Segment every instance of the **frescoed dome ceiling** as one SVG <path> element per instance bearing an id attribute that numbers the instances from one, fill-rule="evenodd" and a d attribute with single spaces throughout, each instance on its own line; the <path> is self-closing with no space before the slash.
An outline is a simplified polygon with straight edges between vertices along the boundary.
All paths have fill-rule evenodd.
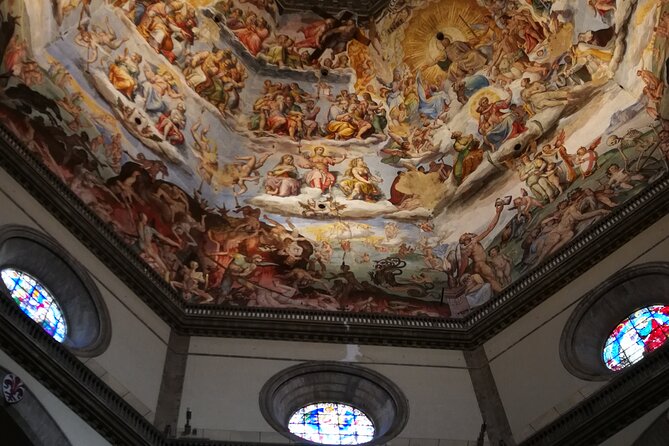
<path id="1" fill-rule="evenodd" d="M 567 246 L 577 235 L 650 186 L 667 171 L 669 126 L 668 71 L 669 3 L 650 0 L 393 0 L 385 4 L 365 0 L 346 10 L 325 2 L 300 13 L 293 0 L 190 0 L 152 1 L 120 0 L 4 0 L 0 33 L 0 121 L 66 186 L 190 304 L 277 308 L 459 318 L 489 301 L 515 281 Z"/>

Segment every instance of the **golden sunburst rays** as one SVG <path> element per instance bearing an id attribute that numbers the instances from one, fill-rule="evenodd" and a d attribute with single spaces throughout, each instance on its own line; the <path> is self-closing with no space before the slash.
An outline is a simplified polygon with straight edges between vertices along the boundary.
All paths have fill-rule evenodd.
<path id="1" fill-rule="evenodd" d="M 217 3 L 217 0 L 187 0 L 187 3 L 194 7 L 202 7 L 213 6 L 213 4 Z"/>
<path id="2" fill-rule="evenodd" d="M 375 77 L 375 69 L 369 53 L 369 47 L 355 40 L 349 41 L 347 53 L 349 58 L 350 67 L 353 67 L 356 73 L 356 82 L 354 87 L 357 92 L 361 92 Z"/>
<path id="3" fill-rule="evenodd" d="M 403 44 L 404 52 L 404 61 L 412 72 L 420 71 L 426 82 L 436 84 L 444 80 L 446 73 L 435 63 L 444 57 L 442 48 L 435 35 L 440 32 L 454 40 L 467 41 L 475 37 L 474 33 L 470 27 L 471 25 L 483 22 L 482 18 L 488 11 L 471 0 L 450 0 L 431 4 L 419 11 L 415 11 L 405 31 L 405 36 Z"/>

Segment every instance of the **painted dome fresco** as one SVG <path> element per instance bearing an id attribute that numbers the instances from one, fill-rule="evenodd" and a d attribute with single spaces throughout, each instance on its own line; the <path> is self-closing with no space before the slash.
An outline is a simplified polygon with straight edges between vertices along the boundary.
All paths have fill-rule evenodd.
<path id="1" fill-rule="evenodd" d="M 653 184 L 668 170 L 669 142 L 669 2 L 649 0 L 394 0 L 373 15 L 350 11 L 284 9 L 273 0 L 5 0 L 0 3 L 0 123 L 189 304 L 455 317 L 467 315 L 572 242 L 580 233 Z"/>

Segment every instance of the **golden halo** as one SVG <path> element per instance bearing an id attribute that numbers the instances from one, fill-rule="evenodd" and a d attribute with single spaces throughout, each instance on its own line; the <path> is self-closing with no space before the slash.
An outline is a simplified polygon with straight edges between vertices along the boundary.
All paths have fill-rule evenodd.
<path id="1" fill-rule="evenodd" d="M 477 91 L 474 95 L 470 97 L 469 102 L 469 115 L 478 120 L 480 115 L 477 110 L 479 102 L 482 97 L 487 97 L 491 104 L 500 100 L 500 95 L 492 88 L 488 87 Z"/>

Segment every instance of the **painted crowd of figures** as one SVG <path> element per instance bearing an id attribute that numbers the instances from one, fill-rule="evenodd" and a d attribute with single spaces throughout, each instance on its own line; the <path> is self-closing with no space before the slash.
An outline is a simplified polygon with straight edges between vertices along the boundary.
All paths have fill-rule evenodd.
<path id="1" fill-rule="evenodd" d="M 79 56 L 62 63 L 53 56 L 47 69 L 34 58 L 23 5 L 1 5 L 0 52 L 0 121 L 67 186 L 189 302 L 436 316 L 458 316 L 488 301 L 518 277 L 546 260 L 584 230 L 669 170 L 669 118 L 667 109 L 669 6 L 658 3 L 650 55 L 629 72 L 643 85 L 638 101 L 608 115 L 609 128 L 569 142 L 577 128 L 568 118 L 589 119 L 579 110 L 608 88 L 620 29 L 613 25 L 617 7 L 613 0 L 589 1 L 598 26 L 575 33 L 575 16 L 584 11 L 554 10 L 552 2 L 456 1 L 433 11 L 417 2 L 398 2 L 396 15 L 386 15 L 361 25 L 351 14 L 283 18 L 272 0 L 224 0 L 202 8 L 185 0 L 100 2 L 98 10 L 87 0 L 60 8 L 58 23 L 79 12 L 70 39 Z M 451 224 L 448 205 L 473 200 L 462 212 L 478 212 L 480 201 L 500 193 L 484 220 Z M 244 61 L 248 55 L 291 77 L 253 76 Z M 305 78 L 323 68 L 347 73 L 352 81 Z M 426 29 L 423 52 L 407 50 L 420 29 Z M 235 147 L 220 136 L 233 133 L 249 146 Z M 440 20 L 438 31 L 421 25 L 427 16 Z M 405 54 L 393 55 L 391 45 L 380 45 L 381 38 L 402 48 Z"/>
<path id="2" fill-rule="evenodd" d="M 115 7 L 120 8 L 139 33 L 154 50 L 180 69 L 189 87 L 216 107 L 222 113 L 234 111 L 239 108 L 240 92 L 243 88 L 247 73 L 245 68 L 230 50 L 214 47 L 210 50 L 198 50 L 195 45 L 197 40 L 195 32 L 199 24 L 194 7 L 184 0 L 172 0 L 167 2 L 158 1 L 152 2 L 118 1 L 113 3 Z M 175 82 L 166 68 L 159 69 L 158 74 L 150 67 L 141 68 L 142 56 L 137 52 L 131 53 L 125 48 L 122 54 L 118 54 L 109 68 L 109 78 L 115 88 L 132 100 L 140 87 L 139 82 L 140 74 L 144 72 L 146 81 L 154 87 L 153 91 L 145 94 L 151 97 L 145 97 L 147 111 L 153 112 L 164 107 L 162 97 L 166 94 L 175 97 L 171 89 Z M 79 33 L 78 40 L 94 54 L 102 47 L 113 50 L 123 46 L 124 40 L 119 40 L 108 25 L 106 31 L 95 25 L 91 26 L 85 20 L 79 23 Z M 96 60 L 88 58 L 88 65 Z M 180 139 L 175 136 L 169 139 Z"/>
<path id="3" fill-rule="evenodd" d="M 370 93 L 365 92 L 360 95 L 342 89 L 336 97 L 332 97 L 331 86 L 324 82 L 318 83 L 318 91 L 316 95 L 307 93 L 295 82 L 285 85 L 266 80 L 263 87 L 262 96 L 256 100 L 253 106 L 253 114 L 248 124 L 249 130 L 287 136 L 294 140 L 324 137 L 337 140 L 346 140 L 354 138 L 363 139 L 371 135 L 380 135 L 384 138 L 384 130 L 387 124 L 386 110 L 372 98 Z M 316 105 L 321 96 L 332 104 L 327 111 L 326 120 L 321 120 L 321 108 Z"/>
<path id="4" fill-rule="evenodd" d="M 221 0 L 214 5 L 215 20 L 238 40 L 252 56 L 271 65 L 296 69 L 322 68 L 336 70 L 350 67 L 347 46 L 350 41 L 354 39 L 366 46 L 371 43 L 351 13 L 345 13 L 339 17 L 328 16 L 324 13 L 321 17 L 315 16 L 309 23 L 305 23 L 296 30 L 284 30 L 281 26 L 277 26 L 279 18 L 274 0 L 253 1 L 235 0 Z"/>

